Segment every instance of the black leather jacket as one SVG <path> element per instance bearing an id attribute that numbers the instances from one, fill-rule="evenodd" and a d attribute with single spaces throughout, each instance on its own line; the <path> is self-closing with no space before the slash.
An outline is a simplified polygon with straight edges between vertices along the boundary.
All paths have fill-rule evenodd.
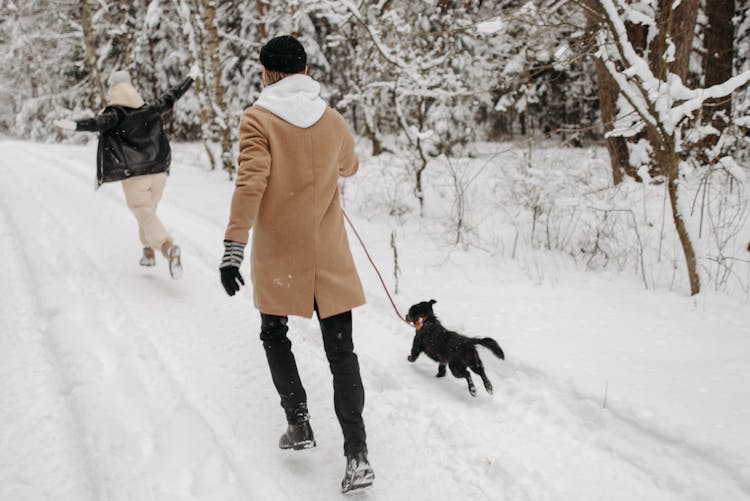
<path id="1" fill-rule="evenodd" d="M 193 82 L 193 78 L 186 78 L 183 82 L 168 91 L 155 102 L 136 109 L 115 105 L 109 106 L 100 114 L 93 118 L 76 121 L 78 131 L 100 131 L 97 156 L 97 188 L 103 183 L 123 180 L 131 177 L 170 171 L 171 152 L 168 140 L 163 129 L 161 114 L 171 110 L 175 102 L 189 89 Z"/>

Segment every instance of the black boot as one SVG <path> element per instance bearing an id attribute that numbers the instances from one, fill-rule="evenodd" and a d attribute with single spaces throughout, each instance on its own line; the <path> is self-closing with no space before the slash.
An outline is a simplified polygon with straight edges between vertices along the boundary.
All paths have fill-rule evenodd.
<path id="1" fill-rule="evenodd" d="M 367 458 L 367 454 L 364 450 L 356 453 L 347 454 L 347 459 L 345 475 L 342 481 L 342 493 L 346 494 L 367 489 L 371 487 L 375 477 L 374 472 Z"/>
<path id="2" fill-rule="evenodd" d="M 279 447 L 282 449 L 290 449 L 299 450 L 312 448 L 316 446 L 313 432 L 309 422 L 309 414 L 307 410 L 306 404 L 301 404 L 298 408 L 292 412 L 287 413 L 287 418 L 289 423 L 286 432 L 279 438 Z"/>

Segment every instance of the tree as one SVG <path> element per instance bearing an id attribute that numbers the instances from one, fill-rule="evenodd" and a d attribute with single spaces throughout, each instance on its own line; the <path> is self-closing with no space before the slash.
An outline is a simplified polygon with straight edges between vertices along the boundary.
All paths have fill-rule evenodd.
<path id="1" fill-rule="evenodd" d="M 213 77 L 214 95 L 216 108 L 214 114 L 218 123 L 222 152 L 221 157 L 223 169 L 228 172 L 231 180 L 234 172 L 234 162 L 232 156 L 232 136 L 227 111 L 227 105 L 225 101 L 225 89 L 223 78 L 218 31 L 216 19 L 216 0 L 203 0 L 203 17 L 206 36 L 206 44 L 211 73 Z"/>
<path id="2" fill-rule="evenodd" d="M 188 55 L 191 66 L 196 65 L 200 68 L 202 76 L 194 81 L 193 90 L 198 100 L 201 140 L 212 170 L 216 169 L 216 160 L 208 142 L 211 137 L 211 124 L 213 117 L 209 98 L 205 83 L 206 67 L 204 53 L 198 32 L 199 27 L 193 25 L 191 9 L 185 0 L 172 0 L 180 20 L 184 42 L 188 48 Z"/>
<path id="3" fill-rule="evenodd" d="M 95 93 L 91 100 L 91 105 L 93 109 L 100 109 L 106 102 L 106 96 L 99 68 L 96 59 L 96 45 L 92 26 L 91 15 L 88 3 L 88 0 L 79 0 L 81 25 L 83 30 L 83 43 L 85 48 L 86 60 L 86 65 L 89 75 L 91 86 L 94 89 Z M 97 100 L 94 96 L 98 96 Z"/>
<path id="4" fill-rule="evenodd" d="M 680 75 L 685 75 L 690 50 L 682 45 L 692 43 L 692 38 L 674 30 L 694 28 L 697 5 L 686 2 L 684 11 L 672 10 L 670 2 L 659 1 L 659 10 L 653 19 L 645 20 L 654 30 L 654 47 L 664 49 L 656 53 L 658 57 L 651 53 L 648 61 L 636 52 L 619 11 L 612 0 L 597 0 L 596 10 L 591 14 L 599 16 L 598 49 L 597 53 L 618 88 L 622 103 L 612 135 L 631 137 L 641 133 L 645 134 L 658 174 L 666 180 L 674 224 L 684 252 L 690 285 L 691 295 L 701 291 L 695 251 L 686 222 L 686 213 L 680 201 L 680 186 L 681 154 L 684 150 L 684 126 L 694 113 L 702 107 L 707 99 L 721 99 L 731 95 L 733 91 L 750 81 L 750 70 L 721 83 L 704 89 L 688 89 Z"/>
<path id="5" fill-rule="evenodd" d="M 705 29 L 704 85 L 709 86 L 719 84 L 729 79 L 733 75 L 734 52 L 734 33 L 733 18 L 735 14 L 735 0 L 712 0 L 706 2 L 706 8 L 707 25 Z M 728 97 L 723 99 L 710 99 L 705 102 L 702 110 L 704 123 L 709 125 L 715 129 L 716 133 L 708 135 L 705 139 L 704 148 L 709 149 L 716 145 L 722 132 L 728 125 L 732 110 L 732 99 Z"/>
<path id="6" fill-rule="evenodd" d="M 596 58 L 595 63 L 602 123 L 605 134 L 605 140 L 610 159 L 613 182 L 616 185 L 623 181 L 625 175 L 638 179 L 637 170 L 631 165 L 628 138 L 611 134 L 618 112 L 617 102 L 620 95 L 619 89 L 615 81 L 609 73 L 602 58 Z M 595 37 L 598 29 L 602 14 L 601 5 L 595 0 L 588 0 L 585 4 L 585 9 L 587 21 L 587 28 L 590 37 Z M 632 23 L 625 23 L 628 37 L 637 52 L 642 55 L 646 45 L 645 32 L 640 25 Z"/>

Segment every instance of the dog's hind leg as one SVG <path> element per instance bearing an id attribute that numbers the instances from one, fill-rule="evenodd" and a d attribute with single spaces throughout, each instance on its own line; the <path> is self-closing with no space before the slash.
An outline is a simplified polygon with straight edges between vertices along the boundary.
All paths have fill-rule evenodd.
<path id="1" fill-rule="evenodd" d="M 465 377 L 466 380 L 468 385 L 468 389 L 471 395 L 474 397 L 476 396 L 476 388 L 474 384 L 473 380 L 468 370 L 466 370 Z"/>
<path id="2" fill-rule="evenodd" d="M 446 364 L 442 363 L 440 363 L 438 369 L 438 373 L 437 371 L 436 377 L 441 378 L 439 377 L 444 377 L 446 374 Z"/>
<path id="3" fill-rule="evenodd" d="M 455 377 L 460 379 L 464 378 L 467 382 L 469 392 L 472 396 L 476 396 L 476 388 L 474 384 L 473 380 L 466 366 L 461 363 L 454 360 L 449 363 L 450 370 Z"/>
<path id="4" fill-rule="evenodd" d="M 493 387 L 491 382 L 487 376 L 482 362 L 477 353 L 474 363 L 470 366 L 471 370 L 480 376 L 482 380 L 486 390 L 489 394 L 493 394 Z"/>

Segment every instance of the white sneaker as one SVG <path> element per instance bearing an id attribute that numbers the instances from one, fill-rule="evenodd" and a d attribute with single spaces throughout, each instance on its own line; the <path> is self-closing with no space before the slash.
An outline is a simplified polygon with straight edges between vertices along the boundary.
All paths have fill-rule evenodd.
<path id="1" fill-rule="evenodd" d="M 139 262 L 140 265 L 146 267 L 153 267 L 156 263 L 155 258 L 155 254 L 153 249 L 148 247 L 143 247 L 143 254 Z"/>
<path id="2" fill-rule="evenodd" d="M 173 244 L 168 250 L 169 270 L 170 274 L 173 279 L 177 279 L 181 278 L 183 270 L 181 263 L 181 250 L 179 246 Z"/>

